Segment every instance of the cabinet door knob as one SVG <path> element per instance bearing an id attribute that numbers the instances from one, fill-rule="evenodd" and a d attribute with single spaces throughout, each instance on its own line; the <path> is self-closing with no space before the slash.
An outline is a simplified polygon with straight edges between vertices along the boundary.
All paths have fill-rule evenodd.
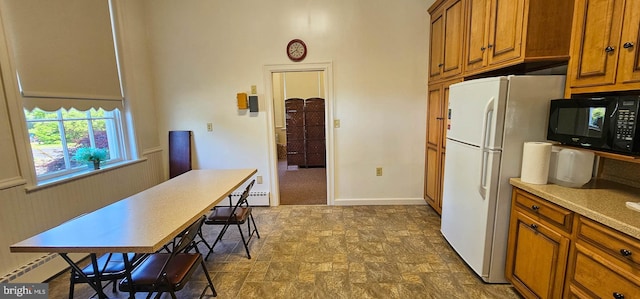
<path id="1" fill-rule="evenodd" d="M 532 205 L 531 208 L 533 211 L 538 211 L 539 210 L 539 206 L 535 205 Z"/>
<path id="2" fill-rule="evenodd" d="M 531 224 L 530 227 L 535 230 L 537 230 L 538 226 L 535 224 Z"/>
<path id="3" fill-rule="evenodd" d="M 480 48 L 482 50 L 480 51 L 485 51 L 486 50 L 486 46 L 485 48 L 484 46 Z"/>
<path id="4" fill-rule="evenodd" d="M 623 299 L 626 297 L 623 294 L 616 292 L 613 293 L 613 298 L 618 299 Z"/>
<path id="5" fill-rule="evenodd" d="M 486 47 L 489 48 L 493 48 L 493 46 L 494 45 L 490 44 Z"/>
<path id="6" fill-rule="evenodd" d="M 439 66 L 437 67 L 441 67 L 445 64 L 441 63 L 437 65 Z"/>
<path id="7" fill-rule="evenodd" d="M 623 48 L 628 49 L 632 48 L 634 47 L 634 43 L 632 42 L 626 42 L 625 44 L 624 42 Z"/>
<path id="8" fill-rule="evenodd" d="M 441 117 L 436 117 L 436 120 L 442 120 L 445 118 Z"/>
<path id="9" fill-rule="evenodd" d="M 630 250 L 624 249 L 620 249 L 620 252 L 623 256 L 627 257 L 632 255 L 632 252 Z"/>
<path id="10" fill-rule="evenodd" d="M 611 46 L 607 46 L 605 49 L 605 52 L 609 53 L 614 51 L 615 49 L 615 48 Z"/>

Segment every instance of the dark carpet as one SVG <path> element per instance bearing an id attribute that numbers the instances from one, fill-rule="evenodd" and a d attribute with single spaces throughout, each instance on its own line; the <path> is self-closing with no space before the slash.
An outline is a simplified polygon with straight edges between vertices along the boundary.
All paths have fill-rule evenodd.
<path id="1" fill-rule="evenodd" d="M 280 200 L 280 205 L 319 205 L 326 204 L 327 200 L 326 168 L 299 168 L 296 166 L 287 166 L 286 160 L 279 160 L 278 165 Z"/>

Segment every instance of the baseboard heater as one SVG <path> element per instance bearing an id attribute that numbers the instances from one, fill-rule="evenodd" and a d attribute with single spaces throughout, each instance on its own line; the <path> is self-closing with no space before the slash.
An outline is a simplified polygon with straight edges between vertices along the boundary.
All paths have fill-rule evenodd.
<path id="1" fill-rule="evenodd" d="M 270 192 L 266 191 L 250 191 L 249 194 L 248 201 L 251 206 L 269 206 L 270 202 L 269 203 L 270 197 Z M 242 191 L 236 191 L 231 194 L 231 198 L 234 205 L 235 205 L 242 194 Z M 218 204 L 218 206 L 223 206 L 228 205 L 229 202 L 227 198 Z"/>

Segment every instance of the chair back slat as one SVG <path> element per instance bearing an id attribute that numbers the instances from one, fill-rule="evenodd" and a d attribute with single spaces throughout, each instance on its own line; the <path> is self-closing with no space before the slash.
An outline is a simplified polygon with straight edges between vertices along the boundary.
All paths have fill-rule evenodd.
<path id="1" fill-rule="evenodd" d="M 248 198 L 250 191 L 252 188 L 256 180 L 252 180 L 247 186 L 241 195 L 238 201 L 234 207 L 230 215 L 230 217 L 235 217 L 234 221 L 237 220 L 237 216 L 236 212 L 240 207 L 244 206 L 248 206 Z"/>
<path id="2" fill-rule="evenodd" d="M 181 252 L 186 248 L 190 246 L 194 241 L 195 237 L 197 236 L 202 224 L 207 217 L 203 216 L 196 221 L 192 224 L 184 231 L 183 230 L 182 236 L 178 241 L 172 253 L 174 255 Z"/>

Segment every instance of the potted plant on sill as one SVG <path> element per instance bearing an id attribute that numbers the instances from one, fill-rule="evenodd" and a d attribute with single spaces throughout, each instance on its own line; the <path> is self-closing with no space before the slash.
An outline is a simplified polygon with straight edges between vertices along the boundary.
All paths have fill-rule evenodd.
<path id="1" fill-rule="evenodd" d="M 104 148 L 82 147 L 77 149 L 74 158 L 76 161 L 86 163 L 90 166 L 93 165 L 94 170 L 100 169 L 100 162 L 107 160 L 108 151 Z"/>

